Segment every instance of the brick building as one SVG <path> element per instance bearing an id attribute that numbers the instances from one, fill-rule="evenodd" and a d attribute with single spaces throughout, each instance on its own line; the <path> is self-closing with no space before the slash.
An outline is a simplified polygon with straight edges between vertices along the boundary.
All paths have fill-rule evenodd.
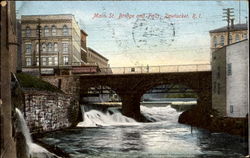
<path id="1" fill-rule="evenodd" d="M 41 67 L 44 68 L 63 67 L 67 67 L 75 65 L 80 65 L 84 62 L 81 59 L 81 44 L 80 46 L 81 35 L 79 26 L 76 21 L 74 16 L 70 14 L 60 14 L 56 15 L 25 15 L 21 17 L 22 44 L 22 62 L 23 68 L 38 67 L 39 63 L 39 56 L 38 29 L 39 19 L 40 21 L 41 30 L 40 33 L 41 39 L 40 43 L 41 59 Z"/>
<path id="2" fill-rule="evenodd" d="M 108 59 L 103 56 L 99 53 L 93 49 L 88 47 L 87 60 L 88 63 L 92 65 L 96 65 L 100 68 L 105 68 L 109 67 L 108 63 Z"/>
<path id="3" fill-rule="evenodd" d="M 85 65 L 86 63 L 87 65 L 87 51 L 88 53 L 87 44 L 87 38 L 88 34 L 83 30 L 81 30 L 81 58 Z"/>
<path id="4" fill-rule="evenodd" d="M 230 32 L 229 37 L 229 43 L 227 43 L 228 41 L 228 31 L 227 26 L 216 29 L 209 31 L 210 35 L 210 48 L 212 52 L 216 50 L 218 48 L 220 48 L 226 45 L 234 43 L 242 40 L 247 39 L 248 33 L 248 28 L 247 24 L 235 24 L 237 25 L 232 25 L 229 29 Z"/>

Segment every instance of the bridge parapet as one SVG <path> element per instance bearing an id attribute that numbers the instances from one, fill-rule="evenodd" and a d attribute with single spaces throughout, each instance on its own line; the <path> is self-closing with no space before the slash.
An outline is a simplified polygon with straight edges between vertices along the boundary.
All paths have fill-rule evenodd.
<path id="1" fill-rule="evenodd" d="M 144 66 L 126 67 L 114 67 L 104 68 L 100 68 L 101 72 L 98 73 L 100 74 L 134 74 L 153 73 L 159 73 L 178 72 L 190 72 L 207 71 L 211 71 L 211 65 L 209 64 L 192 64 L 188 65 L 168 65 L 150 66 Z"/>

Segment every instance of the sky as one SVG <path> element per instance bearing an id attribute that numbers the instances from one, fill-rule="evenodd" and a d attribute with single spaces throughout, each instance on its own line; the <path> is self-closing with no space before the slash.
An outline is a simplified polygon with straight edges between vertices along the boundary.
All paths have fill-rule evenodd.
<path id="1" fill-rule="evenodd" d="M 238 1 L 17 1 L 17 16 L 26 15 L 63 14 L 73 14 L 81 28 L 88 34 L 87 42 L 87 46 L 92 48 L 104 56 L 109 59 L 109 63 L 111 67 L 135 66 L 139 66 L 172 65 L 197 64 L 208 64 L 210 61 L 210 42 L 209 31 L 227 25 L 226 21 L 223 21 L 223 9 L 228 8 L 234 8 L 235 23 L 245 23 L 248 18 L 248 2 L 243 0 Z"/>

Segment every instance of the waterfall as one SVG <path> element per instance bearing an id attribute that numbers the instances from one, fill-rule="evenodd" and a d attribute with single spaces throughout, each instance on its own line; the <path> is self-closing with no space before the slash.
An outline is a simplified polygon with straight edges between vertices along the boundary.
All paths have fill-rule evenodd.
<path id="1" fill-rule="evenodd" d="M 77 126 L 80 127 L 93 127 L 106 126 L 115 125 L 113 126 L 131 125 L 138 125 L 139 123 L 134 120 L 134 119 L 126 117 L 127 116 L 122 115 L 120 111 L 116 108 L 107 108 L 109 109 L 105 112 L 104 112 L 97 110 L 91 109 L 91 107 L 82 105 L 81 108 L 83 119 L 84 121 L 79 123 Z"/>
<path id="2" fill-rule="evenodd" d="M 26 145 L 26 151 L 28 152 L 25 154 L 29 156 L 27 157 L 36 158 L 58 158 L 57 156 L 51 153 L 44 148 L 32 142 L 32 140 L 29 129 L 27 125 L 23 116 L 23 115 L 20 110 L 16 108 L 15 110 L 16 110 L 18 121 L 18 125 L 17 127 L 24 136 L 25 137 Z"/>

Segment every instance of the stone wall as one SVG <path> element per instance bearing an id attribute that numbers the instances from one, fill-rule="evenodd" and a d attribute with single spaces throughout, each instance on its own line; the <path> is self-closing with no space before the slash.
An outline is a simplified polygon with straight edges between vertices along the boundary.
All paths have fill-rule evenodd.
<path id="1" fill-rule="evenodd" d="M 67 76 L 43 76 L 42 79 L 47 82 L 48 82 L 53 85 L 60 89 L 65 93 L 75 98 L 75 99 L 79 99 L 79 79 L 77 77 Z"/>
<path id="2" fill-rule="evenodd" d="M 45 92 L 39 91 L 26 91 L 25 94 L 25 102 L 24 113 L 26 121 L 31 131 L 31 133 L 39 133 L 57 130 L 74 126 L 77 124 L 77 120 L 79 111 L 79 103 L 75 99 L 68 95 L 60 93 Z"/>

